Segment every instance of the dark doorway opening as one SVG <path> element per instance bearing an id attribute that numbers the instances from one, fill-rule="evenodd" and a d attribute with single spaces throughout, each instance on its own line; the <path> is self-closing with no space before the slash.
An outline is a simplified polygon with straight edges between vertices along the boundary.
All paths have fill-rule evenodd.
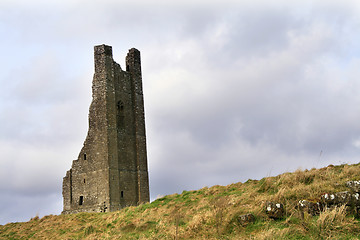
<path id="1" fill-rule="evenodd" d="M 83 196 L 80 196 L 79 201 L 79 205 L 83 205 Z"/>

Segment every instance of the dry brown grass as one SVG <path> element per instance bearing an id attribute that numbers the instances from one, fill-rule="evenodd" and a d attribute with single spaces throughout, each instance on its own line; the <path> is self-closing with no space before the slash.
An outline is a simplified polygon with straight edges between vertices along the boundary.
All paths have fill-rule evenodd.
<path id="1" fill-rule="evenodd" d="M 346 206 L 339 206 L 341 207 L 336 207 L 332 209 L 328 209 L 322 212 L 321 213 L 315 224 L 319 232 L 319 237 L 326 239 L 330 239 L 340 232 L 344 233 L 349 232 L 359 232 L 359 226 L 356 220 L 352 217 L 347 217 Z"/>
<path id="2" fill-rule="evenodd" d="M 300 219 L 296 206 L 298 201 L 302 199 L 311 199 L 316 200 L 323 192 L 333 192 L 346 190 L 344 183 L 349 180 L 360 180 L 360 165 L 344 165 L 303 171 L 298 170 L 293 173 L 287 173 L 274 177 L 270 177 L 259 180 L 250 180 L 245 183 L 239 183 L 223 186 L 206 187 L 196 191 L 185 191 L 181 194 L 175 194 L 163 197 L 153 202 L 135 207 L 130 207 L 117 212 L 105 213 L 85 213 L 56 216 L 52 215 L 41 218 L 35 217 L 28 222 L 8 224 L 0 227 L 0 239 L 278 239 L 305 238 L 310 235 L 312 239 L 338 238 L 350 234 L 356 234 L 360 233 L 358 220 L 346 215 L 343 207 L 324 211 L 318 218 L 305 215 L 304 219 Z M 268 218 L 263 210 L 265 201 L 274 201 L 284 203 L 286 211 L 286 217 L 282 220 L 275 221 Z M 256 222 L 247 226 L 238 225 L 236 220 L 238 216 L 247 213 L 255 214 Z"/>

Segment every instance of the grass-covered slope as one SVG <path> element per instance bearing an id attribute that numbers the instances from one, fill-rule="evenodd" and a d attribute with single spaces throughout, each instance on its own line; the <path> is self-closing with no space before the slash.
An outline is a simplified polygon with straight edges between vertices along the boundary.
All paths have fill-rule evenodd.
<path id="1" fill-rule="evenodd" d="M 185 191 L 181 194 L 175 194 L 163 197 L 151 203 L 141 205 L 137 207 L 129 207 L 117 212 L 105 213 L 85 213 L 56 216 L 52 215 L 41 218 L 35 217 L 28 222 L 7 224 L 0 227 L 0 239 L 357 239 L 360 235 L 360 221 L 350 214 L 346 214 L 345 208 L 341 207 L 324 211 L 318 216 L 305 215 L 302 219 L 296 207 L 299 200 L 304 199 L 317 200 L 322 193 L 346 191 L 345 182 L 351 180 L 360 180 L 360 164 L 352 165 L 330 166 L 326 168 L 285 173 L 275 177 L 271 177 L 223 186 L 215 186 L 194 191 Z M 264 205 L 265 201 L 274 201 L 283 203 L 286 209 L 286 215 L 283 219 L 275 220 L 268 218 L 265 212 Z M 256 221 L 243 227 L 239 222 L 237 216 L 251 212 L 255 217 Z"/>

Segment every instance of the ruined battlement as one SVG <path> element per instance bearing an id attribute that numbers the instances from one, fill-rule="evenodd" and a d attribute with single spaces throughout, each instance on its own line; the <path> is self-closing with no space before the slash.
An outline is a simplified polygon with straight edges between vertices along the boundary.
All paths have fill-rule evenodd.
<path id="1" fill-rule="evenodd" d="M 94 52 L 95 60 L 97 55 L 105 55 L 113 57 L 112 56 L 112 47 L 110 46 L 108 46 L 104 44 L 102 45 L 94 46 Z"/>
<path id="2" fill-rule="evenodd" d="M 115 211 L 127 206 L 136 205 L 149 201 L 149 186 L 147 165 L 146 142 L 143 95 L 142 86 L 142 81 L 140 52 L 134 48 L 130 49 L 126 57 L 126 71 L 122 70 L 119 64 L 113 60 L 112 47 L 105 45 L 94 46 L 94 56 L 95 70 L 92 87 L 92 100 L 89 110 L 89 129 L 86 139 L 77 159 L 73 161 L 72 167 L 66 174 L 63 180 L 63 190 L 64 208 L 63 213 Z"/>

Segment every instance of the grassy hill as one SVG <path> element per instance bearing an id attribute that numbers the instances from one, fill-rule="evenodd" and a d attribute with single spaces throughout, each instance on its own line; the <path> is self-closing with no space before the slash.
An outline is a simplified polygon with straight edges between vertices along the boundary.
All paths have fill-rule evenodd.
<path id="1" fill-rule="evenodd" d="M 41 218 L 35 217 L 28 222 L 12 223 L 0 226 L 0 239 L 360 239 L 360 222 L 351 213 L 347 213 L 345 207 L 338 207 L 321 212 L 319 216 L 311 216 L 307 214 L 302 218 L 297 207 L 298 201 L 303 199 L 316 200 L 322 194 L 349 190 L 345 186 L 345 181 L 354 180 L 360 180 L 360 164 L 352 165 L 329 166 L 325 168 L 285 173 L 275 177 L 271 177 L 223 186 L 206 187 L 196 191 L 185 191 L 181 194 L 168 195 L 152 202 L 135 207 L 129 207 L 117 212 L 105 213 L 85 213 L 56 216 L 52 215 Z M 276 220 L 270 218 L 265 214 L 265 201 L 281 202 L 285 207 L 285 214 L 284 218 Z M 243 226 L 238 220 L 240 215 L 250 213 L 255 216 L 255 222 Z"/>

